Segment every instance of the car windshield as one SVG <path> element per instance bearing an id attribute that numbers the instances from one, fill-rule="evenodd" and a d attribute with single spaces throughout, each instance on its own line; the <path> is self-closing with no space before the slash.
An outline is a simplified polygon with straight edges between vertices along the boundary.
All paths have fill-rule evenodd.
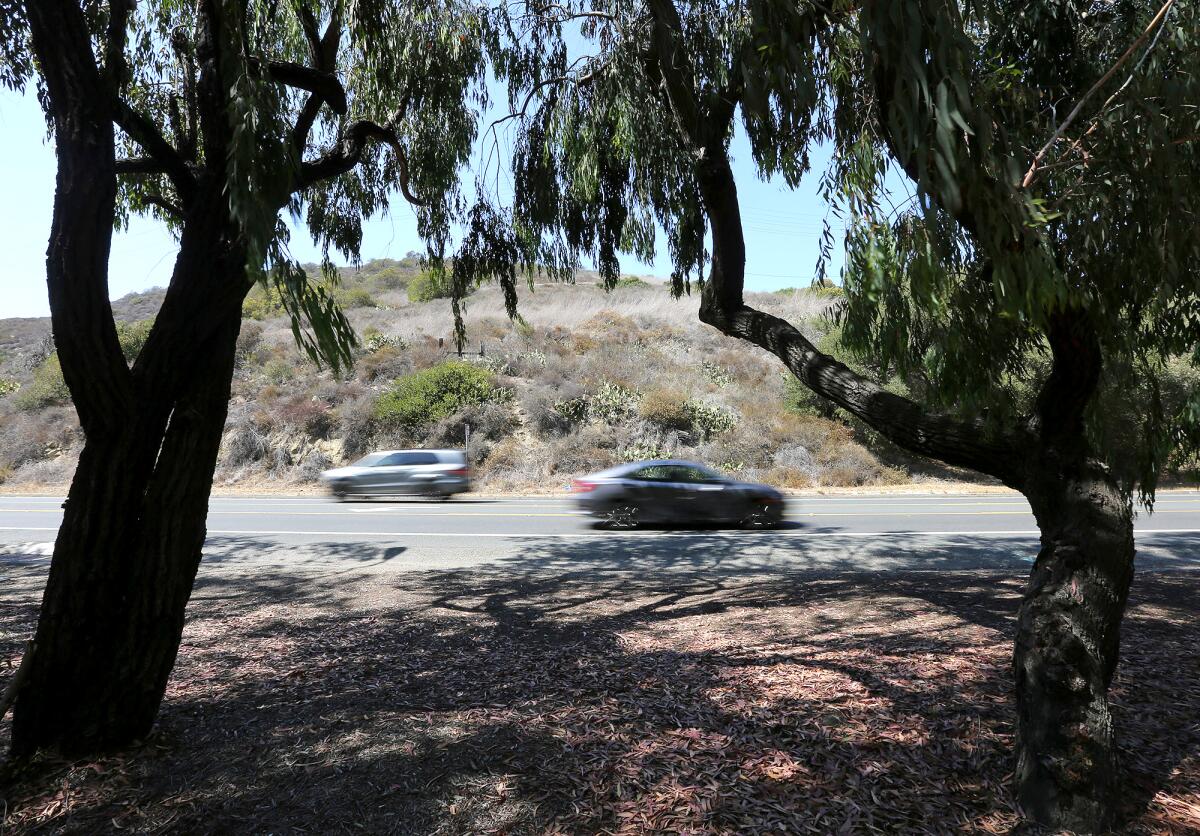
<path id="1" fill-rule="evenodd" d="M 354 462 L 352 466 L 363 467 L 369 467 L 377 465 L 384 458 L 386 454 L 382 453 L 372 453 Z"/>

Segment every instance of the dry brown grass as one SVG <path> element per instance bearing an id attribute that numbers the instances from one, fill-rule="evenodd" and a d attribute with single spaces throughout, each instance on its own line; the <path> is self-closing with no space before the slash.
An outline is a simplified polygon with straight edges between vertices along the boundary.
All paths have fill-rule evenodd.
<path id="1" fill-rule="evenodd" d="M 725 337 L 697 320 L 697 297 L 673 299 L 662 285 L 621 287 L 607 294 L 595 285 L 542 285 L 521 294 L 521 327 L 504 318 L 501 291 L 492 285 L 480 289 L 467 300 L 465 319 L 469 359 L 495 370 L 516 396 L 519 421 L 485 421 L 512 437 L 511 444 L 489 429 L 470 449 L 479 464 L 477 486 L 486 491 L 532 488 L 550 474 L 570 478 L 636 455 L 666 454 L 703 459 L 747 478 L 778 479 L 783 486 L 886 485 L 906 477 L 856 446 L 853 430 L 837 422 L 787 412 L 781 364 L 763 351 Z M 454 350 L 453 320 L 447 299 L 411 304 L 399 284 L 417 268 L 369 265 L 361 278 L 347 281 L 347 292 L 359 281 L 386 309 L 359 307 L 346 312 L 361 334 L 370 328 L 403 342 L 362 352 L 351 375 L 341 379 L 301 358 L 293 343 L 290 326 L 283 318 L 247 323 L 242 335 L 226 439 L 241 442 L 241 455 L 225 455 L 216 480 L 221 484 L 253 483 L 264 488 L 310 478 L 319 458 L 295 455 L 319 441 L 337 442 L 321 454 L 353 460 L 374 447 L 459 445 L 468 418 L 407 434 L 379 427 L 371 415 L 374 398 L 396 378 L 443 362 Z M 19 483 L 66 477 L 71 471 L 55 458 L 64 452 L 73 463 L 81 440 L 72 417 L 45 412 L 45 417 L 0 415 L 7 431 L 0 445 L 0 478 Z M 572 423 L 554 410 L 557 403 L 593 396 L 614 384 L 637 394 L 634 402 L 621 416 L 595 415 Z M 829 301 L 806 292 L 789 295 L 755 294 L 754 304 L 812 330 Z M 681 410 L 689 398 L 735 418 L 735 427 L 723 432 L 706 430 Z M 796 444 L 812 451 L 815 463 L 802 467 L 774 461 L 777 451 Z M 62 437 L 54 446 L 46 442 L 51 424 Z M 375 281 L 386 270 L 393 270 L 388 281 Z"/>

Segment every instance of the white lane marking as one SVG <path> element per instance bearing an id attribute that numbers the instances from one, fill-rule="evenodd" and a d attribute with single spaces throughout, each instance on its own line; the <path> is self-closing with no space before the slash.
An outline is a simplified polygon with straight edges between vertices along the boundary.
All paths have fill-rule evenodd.
<path id="1" fill-rule="evenodd" d="M 569 539 L 624 536 L 637 538 L 670 537 L 715 537 L 735 538 L 758 537 L 821 538 L 854 538 L 892 536 L 921 537 L 1040 537 L 1038 530 L 960 531 L 797 532 L 793 531 L 686 531 L 597 532 L 544 533 L 536 534 L 521 533 L 441 532 L 366 532 L 287 530 L 224 530 L 210 529 L 207 534 L 234 535 L 313 536 L 360 537 L 425 537 L 513 539 L 527 540 L 548 539 Z M 1167 534 L 1200 534 L 1200 529 L 1157 529 L 1134 532 L 1139 537 Z"/>
<path id="2" fill-rule="evenodd" d="M 209 517 L 234 516 L 300 516 L 304 517 L 323 516 L 349 516 L 366 513 L 389 513 L 406 518 L 476 517 L 543 518 L 584 516 L 587 512 L 575 511 L 531 512 L 479 510 L 465 510 L 461 511 L 435 510 L 420 511 L 416 509 L 379 507 L 367 509 L 352 509 L 348 511 L 255 511 L 210 509 Z M 925 511 L 847 511 L 785 512 L 789 519 L 810 519 L 826 517 L 867 518 L 911 518 L 929 516 L 976 516 L 1011 515 L 1031 516 L 1029 509 L 955 511 L 934 509 Z M 0 513 L 60 513 L 55 509 L 0 509 Z M 1198 513 L 1199 509 L 1159 509 L 1155 514 L 1177 514 Z"/>
<path id="3" fill-rule="evenodd" d="M 721 536 L 742 538 L 751 536 L 814 537 L 846 537 L 909 536 L 1041 536 L 1038 530 L 968 530 L 926 531 L 912 530 L 857 532 L 817 532 L 778 530 L 754 531 L 705 531 L 701 530 L 622 532 L 514 533 L 446 532 L 358 532 L 340 530 L 329 531 L 315 530 L 244 530 L 208 529 L 208 534 L 242 534 L 288 536 L 387 537 L 443 537 L 521 539 L 631 536 L 638 537 Z M 1190 528 L 1135 530 L 1135 536 L 1140 537 L 1168 534 L 1200 534 L 1200 529 Z M 0 531 L 58 531 L 56 527 L 0 526 Z"/>

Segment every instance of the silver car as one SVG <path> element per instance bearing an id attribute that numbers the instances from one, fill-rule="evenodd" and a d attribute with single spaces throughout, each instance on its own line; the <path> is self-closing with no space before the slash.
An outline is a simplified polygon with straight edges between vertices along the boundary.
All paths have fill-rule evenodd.
<path id="1" fill-rule="evenodd" d="M 784 497 L 779 491 L 766 485 L 736 481 L 698 463 L 681 460 L 654 460 L 629 463 L 574 480 L 571 486 L 579 508 L 613 528 L 631 528 L 643 523 L 733 524 L 751 528 L 776 527 L 783 521 L 785 508 Z"/>
<path id="2" fill-rule="evenodd" d="M 415 495 L 446 499 L 470 489 L 469 471 L 463 450 L 399 450 L 372 453 L 350 465 L 322 472 L 320 479 L 340 501 L 352 496 Z"/>

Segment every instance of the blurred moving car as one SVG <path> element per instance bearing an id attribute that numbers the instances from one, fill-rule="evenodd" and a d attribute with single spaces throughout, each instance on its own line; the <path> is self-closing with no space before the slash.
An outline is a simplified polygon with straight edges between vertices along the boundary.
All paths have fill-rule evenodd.
<path id="1" fill-rule="evenodd" d="M 470 489 L 469 474 L 464 452 L 459 450 L 400 450 L 371 453 L 350 465 L 323 472 L 320 477 L 336 498 L 344 499 L 351 496 L 416 495 L 446 499 Z"/>
<path id="2" fill-rule="evenodd" d="M 631 528 L 643 523 L 731 523 L 750 528 L 773 528 L 782 522 L 785 506 L 783 495 L 777 490 L 766 485 L 736 481 L 698 463 L 680 460 L 652 460 L 622 465 L 574 480 L 571 486 L 579 507 L 612 528 Z"/>

